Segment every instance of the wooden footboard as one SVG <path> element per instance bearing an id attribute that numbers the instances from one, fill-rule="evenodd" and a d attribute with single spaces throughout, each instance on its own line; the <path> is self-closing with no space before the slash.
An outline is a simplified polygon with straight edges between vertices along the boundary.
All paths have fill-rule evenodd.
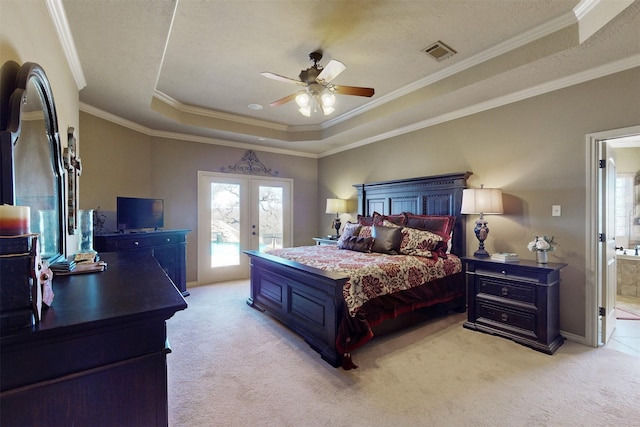
<path id="1" fill-rule="evenodd" d="M 256 251 L 244 251 L 251 258 L 251 292 L 247 304 L 258 309 L 267 311 L 301 336 L 322 358 L 335 367 L 341 365 L 342 357 L 336 350 L 336 338 L 338 326 L 341 321 L 344 302 L 342 292 L 343 286 L 349 277 L 338 273 L 328 272 Z"/>

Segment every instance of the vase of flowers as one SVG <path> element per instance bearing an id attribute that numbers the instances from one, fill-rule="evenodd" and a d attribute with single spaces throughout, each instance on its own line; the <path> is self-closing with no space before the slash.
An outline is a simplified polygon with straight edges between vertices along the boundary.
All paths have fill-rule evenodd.
<path id="1" fill-rule="evenodd" d="M 535 236 L 534 240 L 530 241 L 527 246 L 528 250 L 536 253 L 536 259 L 537 263 L 542 264 L 548 263 L 548 252 L 552 251 L 556 248 L 553 245 L 555 244 L 553 235 L 550 237 L 545 235 L 543 236 Z"/>

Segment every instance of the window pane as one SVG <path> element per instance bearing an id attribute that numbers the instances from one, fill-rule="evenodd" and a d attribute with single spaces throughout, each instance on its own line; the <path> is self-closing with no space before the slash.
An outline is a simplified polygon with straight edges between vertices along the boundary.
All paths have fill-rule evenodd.
<path id="1" fill-rule="evenodd" d="M 260 227 L 259 234 L 259 250 L 264 251 L 265 249 L 282 248 L 283 226 L 283 190 L 281 187 L 259 186 L 259 206 L 258 210 Z"/>
<path id="2" fill-rule="evenodd" d="M 236 184 L 216 183 L 211 183 L 211 267 L 217 267 L 234 265 L 238 265 L 240 260 L 240 243 L 239 239 L 240 221 L 240 185 Z"/>

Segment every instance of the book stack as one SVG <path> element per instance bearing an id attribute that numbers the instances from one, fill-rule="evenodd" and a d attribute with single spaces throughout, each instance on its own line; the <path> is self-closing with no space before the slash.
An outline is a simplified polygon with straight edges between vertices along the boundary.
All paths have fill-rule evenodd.
<path id="1" fill-rule="evenodd" d="M 507 262 L 517 262 L 519 261 L 519 257 L 517 253 L 495 253 L 491 255 L 491 259 L 496 261 Z"/>
<path id="2" fill-rule="evenodd" d="M 72 256 L 68 257 L 68 258 L 57 261 L 53 263 L 49 266 L 51 270 L 55 273 L 64 273 L 72 271 L 76 267 L 76 263 Z"/>

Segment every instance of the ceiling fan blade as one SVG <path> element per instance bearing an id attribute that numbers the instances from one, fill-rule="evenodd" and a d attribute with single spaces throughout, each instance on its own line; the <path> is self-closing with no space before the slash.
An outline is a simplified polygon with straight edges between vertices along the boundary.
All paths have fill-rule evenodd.
<path id="1" fill-rule="evenodd" d="M 331 82 L 335 78 L 346 69 L 345 65 L 339 61 L 335 60 L 331 60 L 322 70 L 318 76 L 317 75 L 316 81 L 322 84 Z"/>
<path id="2" fill-rule="evenodd" d="M 301 85 L 306 85 L 305 83 L 299 80 L 292 79 L 287 77 L 276 74 L 269 72 L 262 72 L 261 75 L 268 78 L 278 81 L 286 83 L 291 83 Z"/>
<path id="3" fill-rule="evenodd" d="M 296 92 L 276 101 L 273 102 L 269 105 L 274 107 L 282 105 L 295 99 L 296 97 L 300 92 Z"/>
<path id="4" fill-rule="evenodd" d="M 375 92 L 373 88 L 358 87 L 348 86 L 343 86 L 335 85 L 334 88 L 335 93 L 343 95 L 351 95 L 369 97 L 373 96 Z"/>

